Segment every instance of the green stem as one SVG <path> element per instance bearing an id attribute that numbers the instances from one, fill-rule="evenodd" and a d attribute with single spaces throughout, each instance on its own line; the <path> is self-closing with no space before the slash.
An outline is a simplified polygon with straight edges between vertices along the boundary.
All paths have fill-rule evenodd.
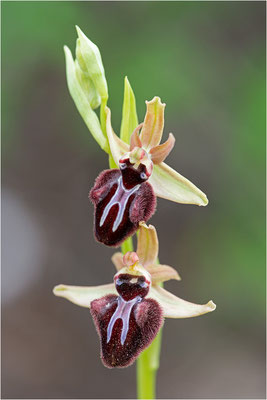
<path id="1" fill-rule="evenodd" d="M 125 254 L 125 253 L 130 251 L 131 253 L 133 250 L 133 244 L 132 237 L 127 238 L 123 243 L 122 242 L 121 249 L 123 254 Z"/>
<path id="2" fill-rule="evenodd" d="M 162 327 L 157 336 L 152 343 L 147 349 L 143 351 L 137 360 L 137 395 L 138 399 L 156 399 L 156 377 L 157 371 L 159 367 L 161 345 Z"/>
<path id="3" fill-rule="evenodd" d="M 157 370 L 159 370 L 162 333 L 163 326 L 154 340 L 148 348 L 141 354 L 137 360 L 137 395 L 138 399 L 156 399 L 156 380 Z M 159 264 L 159 260 L 157 257 L 156 263 Z M 160 283 L 159 286 L 163 287 L 163 283 Z"/>

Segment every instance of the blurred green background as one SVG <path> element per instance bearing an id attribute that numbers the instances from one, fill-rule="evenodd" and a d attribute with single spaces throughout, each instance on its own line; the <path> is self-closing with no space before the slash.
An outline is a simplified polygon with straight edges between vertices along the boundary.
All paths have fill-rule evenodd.
<path id="1" fill-rule="evenodd" d="M 66 86 L 63 45 L 67 44 L 74 52 L 76 36 L 75 23 L 100 47 L 108 83 L 114 130 L 119 132 L 122 105 L 123 77 L 127 75 L 135 92 L 139 119 L 144 119 L 145 100 L 157 95 L 166 103 L 165 135 L 172 131 L 176 138 L 176 147 L 166 161 L 207 193 L 210 203 L 206 208 L 172 203 L 159 199 L 157 212 L 150 222 L 157 226 L 160 242 L 160 258 L 162 262 L 176 267 L 183 281 L 166 283 L 166 287 L 177 295 L 190 301 L 203 303 L 211 299 L 218 305 L 214 313 L 194 319 L 166 321 L 163 336 L 161 366 L 158 376 L 158 398 L 265 398 L 265 2 L 23 2 L 2 2 L 2 398 L 135 398 L 135 366 L 122 370 L 106 370 L 99 360 L 99 343 L 89 312 L 52 295 L 52 287 L 59 283 L 83 285 L 95 285 L 110 282 L 114 273 L 110 258 L 114 251 L 95 242 L 92 231 L 93 208 L 86 196 L 99 171 L 108 167 L 107 158 L 94 141 L 76 110 Z"/>

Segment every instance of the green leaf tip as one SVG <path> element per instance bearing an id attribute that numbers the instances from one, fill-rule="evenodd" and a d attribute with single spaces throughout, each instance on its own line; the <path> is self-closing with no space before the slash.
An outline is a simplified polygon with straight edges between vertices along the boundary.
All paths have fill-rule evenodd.
<path id="1" fill-rule="evenodd" d="M 132 88 L 126 75 L 124 81 L 124 96 L 122 112 L 122 119 L 120 133 L 120 137 L 125 143 L 129 144 L 131 135 L 134 130 L 138 124 L 138 120 L 136 108 L 136 103 L 134 93 Z"/>

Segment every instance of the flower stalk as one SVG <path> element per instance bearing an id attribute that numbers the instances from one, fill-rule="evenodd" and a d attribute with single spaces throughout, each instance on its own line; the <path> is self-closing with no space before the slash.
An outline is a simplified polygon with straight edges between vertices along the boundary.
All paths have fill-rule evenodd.
<path id="1" fill-rule="evenodd" d="M 150 346 L 145 350 L 140 355 L 137 360 L 137 399 L 156 399 L 156 384 L 157 372 L 159 368 L 160 362 L 161 343 L 162 335 L 163 328 L 161 328 L 158 334 Z"/>

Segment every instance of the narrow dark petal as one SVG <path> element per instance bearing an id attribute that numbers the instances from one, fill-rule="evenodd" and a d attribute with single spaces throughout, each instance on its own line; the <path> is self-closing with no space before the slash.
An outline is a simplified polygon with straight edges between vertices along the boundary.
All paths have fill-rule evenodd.
<path id="1" fill-rule="evenodd" d="M 101 343 L 101 357 L 103 362 L 106 367 L 111 368 L 117 367 L 119 368 L 126 367 L 132 364 L 138 356 L 151 342 L 155 337 L 163 323 L 162 309 L 154 299 L 141 299 L 138 297 L 126 303 L 122 298 L 113 295 L 109 295 L 96 300 L 91 303 L 91 312 Z"/>
<path id="2" fill-rule="evenodd" d="M 143 220 L 146 221 L 151 217 L 155 210 L 155 206 L 156 202 L 152 187 L 147 183 L 132 184 L 138 179 L 130 180 L 131 184 L 128 189 L 124 186 L 122 176 L 120 170 L 108 170 L 101 173 L 96 180 L 94 187 L 90 192 L 90 198 L 95 207 L 95 236 L 98 241 L 110 246 L 119 246 L 123 241 L 137 230 L 139 222 Z"/>

